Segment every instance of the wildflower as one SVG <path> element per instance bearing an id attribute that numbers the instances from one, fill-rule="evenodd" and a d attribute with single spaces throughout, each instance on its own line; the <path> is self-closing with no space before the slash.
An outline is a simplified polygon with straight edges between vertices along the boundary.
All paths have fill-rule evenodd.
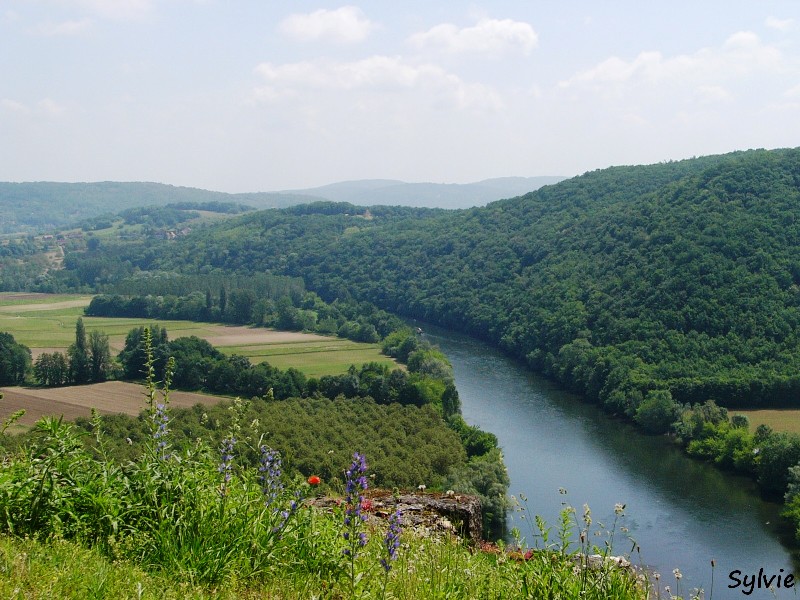
<path id="1" fill-rule="evenodd" d="M 315 475 L 310 475 L 307 481 L 309 485 L 315 486 L 320 484 L 321 482 L 321 478 Z"/>
<path id="2" fill-rule="evenodd" d="M 446 492 L 446 495 L 449 497 L 453 497 L 455 494 L 454 490 L 450 489 L 449 488 Z"/>
<path id="3" fill-rule="evenodd" d="M 374 508 L 370 499 L 363 499 L 360 504 L 361 504 L 361 510 L 365 512 L 368 512 L 370 511 Z"/>
<path id="4" fill-rule="evenodd" d="M 389 526 L 383 541 L 383 547 L 386 552 L 386 556 L 381 558 L 379 562 L 387 574 L 391 568 L 390 562 L 395 560 L 397 551 L 400 545 L 400 541 L 402 514 L 399 508 L 389 517 Z"/>
<path id="5" fill-rule="evenodd" d="M 225 496 L 227 491 L 226 486 L 230 482 L 232 474 L 232 467 L 233 451 L 236 441 L 233 437 L 229 437 L 222 440 L 220 451 L 221 455 L 221 460 L 217 471 L 223 475 L 223 481 L 220 490 L 221 495 Z"/>
<path id="6" fill-rule="evenodd" d="M 353 456 L 353 461 L 345 473 L 345 497 L 344 530 L 341 535 L 347 544 L 341 553 L 346 557 L 349 564 L 349 577 L 351 596 L 355 596 L 355 589 L 358 582 L 356 577 L 355 568 L 356 557 L 360 549 L 367 545 L 367 534 L 359 530 L 360 525 L 366 520 L 367 516 L 361 512 L 364 499 L 362 492 L 368 488 L 368 483 L 366 475 L 367 467 L 366 461 L 364 456 L 356 452 Z"/>
<path id="7" fill-rule="evenodd" d="M 366 520 L 366 515 L 362 513 L 362 505 L 365 501 L 361 491 L 368 489 L 367 479 L 365 475 L 367 468 L 365 457 L 356 452 L 353 457 L 353 461 L 345 473 L 345 512 L 344 525 L 350 530 L 343 532 L 344 539 L 350 542 L 351 552 L 344 554 L 350 556 L 354 556 L 356 549 L 355 544 L 362 547 L 366 545 L 366 535 L 359 535 L 357 540 L 350 533 L 355 534 L 358 523 Z"/>
<path id="8" fill-rule="evenodd" d="M 259 467 L 259 479 L 262 491 L 266 499 L 266 505 L 269 506 L 273 504 L 282 490 L 283 486 L 280 480 L 282 471 L 281 469 L 282 465 L 280 455 L 277 451 L 271 449 L 264 445 L 260 446 L 261 457 Z"/>
<path id="9" fill-rule="evenodd" d="M 616 503 L 615 506 L 614 511 L 616 515 L 621 515 L 624 511 L 626 505 L 621 503 Z"/>
<path id="10" fill-rule="evenodd" d="M 424 493 L 426 489 L 426 485 L 425 484 L 421 484 L 418 486 L 418 490 L 423 493 Z"/>
<path id="11" fill-rule="evenodd" d="M 680 580 L 682 577 L 682 575 L 678 568 L 675 568 L 673 571 L 673 575 L 675 576 L 676 580 Z"/>
<path id="12" fill-rule="evenodd" d="M 162 403 L 158 403 L 155 410 L 152 415 L 152 426 L 153 430 L 152 437 L 156 442 L 156 447 L 162 455 L 163 460 L 169 458 L 166 453 L 167 445 L 167 437 L 169 433 L 169 418 L 167 412 L 166 405 Z"/>
<path id="13" fill-rule="evenodd" d="M 303 498 L 301 490 L 295 490 L 295 498 L 289 502 L 288 510 L 280 511 L 281 521 L 272 529 L 273 533 L 278 534 L 279 539 L 281 533 L 287 525 L 291 516 L 297 511 Z"/>

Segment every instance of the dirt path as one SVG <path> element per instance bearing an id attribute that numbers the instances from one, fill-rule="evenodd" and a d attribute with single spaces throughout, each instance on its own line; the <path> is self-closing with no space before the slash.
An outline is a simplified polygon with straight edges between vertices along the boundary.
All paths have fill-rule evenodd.
<path id="1" fill-rule="evenodd" d="M 7 313 L 17 313 L 38 311 L 55 310 L 78 307 L 88 306 L 90 302 L 89 298 L 83 299 L 49 303 L 39 303 L 20 305 L 14 305 L 0 306 L 0 312 Z"/>

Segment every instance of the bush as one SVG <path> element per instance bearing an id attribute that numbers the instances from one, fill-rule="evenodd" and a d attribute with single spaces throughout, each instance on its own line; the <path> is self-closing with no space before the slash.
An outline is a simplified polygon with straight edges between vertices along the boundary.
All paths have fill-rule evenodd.
<path id="1" fill-rule="evenodd" d="M 635 417 L 636 422 L 647 432 L 657 434 L 666 433 L 679 416 L 680 407 L 673 401 L 670 392 L 665 390 L 656 390 L 648 393 L 645 398 L 636 410 Z"/>

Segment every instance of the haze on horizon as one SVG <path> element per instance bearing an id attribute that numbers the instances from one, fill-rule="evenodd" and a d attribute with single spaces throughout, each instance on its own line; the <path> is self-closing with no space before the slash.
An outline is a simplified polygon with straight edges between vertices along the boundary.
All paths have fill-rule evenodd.
<path id="1" fill-rule="evenodd" d="M 203 0 L 6 0 L 0 9 L 0 181 L 150 181 L 230 192 L 309 188 L 343 180 L 378 179 L 463 183 L 504 176 L 572 175 L 613 165 L 649 163 L 754 148 L 800 146 L 800 3 L 788 0 L 645 3 L 623 0 L 614 3 L 468 2 L 342 3 L 302 1 L 286 3 Z"/>

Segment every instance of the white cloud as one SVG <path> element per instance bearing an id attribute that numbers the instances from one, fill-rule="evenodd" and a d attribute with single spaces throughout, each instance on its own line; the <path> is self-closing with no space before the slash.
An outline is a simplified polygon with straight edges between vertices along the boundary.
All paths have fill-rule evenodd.
<path id="1" fill-rule="evenodd" d="M 618 57 L 612 57 L 585 71 L 578 73 L 558 85 L 563 88 L 588 88 L 602 92 L 620 92 L 621 88 L 636 85 L 657 86 L 664 85 L 706 87 L 720 86 L 720 82 L 745 78 L 751 75 L 780 70 L 785 66 L 783 56 L 777 48 L 763 44 L 755 33 L 749 32 L 739 32 L 731 35 L 720 48 L 704 48 L 694 53 L 665 57 L 659 52 L 641 52 L 634 60 L 627 61 Z"/>
<path id="2" fill-rule="evenodd" d="M 89 14 L 106 19 L 119 20 L 134 20 L 144 18 L 152 12 L 157 0 L 50 0 L 55 4 L 80 11 L 84 14 Z"/>
<path id="3" fill-rule="evenodd" d="M 800 99 L 800 84 L 797 85 L 784 92 L 784 96 L 790 98 L 796 98 Z"/>
<path id="4" fill-rule="evenodd" d="M 766 19 L 765 23 L 767 27 L 783 32 L 790 31 L 794 26 L 794 20 L 790 18 L 788 19 L 779 19 L 773 16 L 771 16 Z"/>
<path id="5" fill-rule="evenodd" d="M 703 104 L 718 104 L 730 101 L 732 97 L 731 93 L 722 86 L 712 85 L 704 85 L 698 87 L 695 92 L 696 97 L 699 102 Z"/>
<path id="6" fill-rule="evenodd" d="M 461 28 L 449 23 L 437 25 L 427 31 L 413 34 L 408 41 L 417 48 L 431 48 L 454 54 L 468 53 L 473 54 L 482 54 L 494 57 L 516 50 L 528 55 L 538 45 L 538 36 L 530 24 L 511 20 L 483 19 L 473 26 Z"/>
<path id="7" fill-rule="evenodd" d="M 62 115 L 66 109 L 50 98 L 45 98 L 37 103 L 37 107 L 41 113 L 49 117 L 57 117 Z"/>
<path id="8" fill-rule="evenodd" d="M 334 10 L 321 9 L 307 14 L 292 14 L 281 22 L 280 29 L 283 33 L 292 38 L 301 41 L 327 40 L 344 43 L 353 43 L 363 41 L 376 26 L 363 13 L 357 6 L 345 6 Z"/>
<path id="9" fill-rule="evenodd" d="M 14 100 L 5 98 L 0 101 L 0 106 L 9 111 L 19 114 L 30 114 L 31 111 L 29 107 L 24 104 Z"/>
<path id="10" fill-rule="evenodd" d="M 71 20 L 55 23 L 50 22 L 41 24 L 36 28 L 36 33 L 46 36 L 68 36 L 79 35 L 85 32 L 91 27 L 92 23 L 91 19 L 82 19 L 78 20 Z"/>
<path id="11" fill-rule="evenodd" d="M 5 98 L 0 101 L 0 107 L 5 109 L 18 115 L 33 116 L 41 116 L 53 118 L 58 117 L 65 113 L 65 108 L 53 100 L 49 98 L 42 99 L 33 106 L 11 99 Z"/>
<path id="12" fill-rule="evenodd" d="M 414 64 L 400 57 L 378 55 L 352 62 L 308 61 L 278 65 L 263 62 L 254 69 L 265 81 L 265 85 L 255 88 L 255 99 L 259 101 L 274 101 L 284 98 L 297 98 L 311 91 L 352 92 L 394 95 L 419 91 L 434 102 L 461 109 L 484 111 L 500 110 L 503 106 L 503 102 L 494 90 L 481 84 L 468 83 L 438 66 L 430 63 Z"/>

